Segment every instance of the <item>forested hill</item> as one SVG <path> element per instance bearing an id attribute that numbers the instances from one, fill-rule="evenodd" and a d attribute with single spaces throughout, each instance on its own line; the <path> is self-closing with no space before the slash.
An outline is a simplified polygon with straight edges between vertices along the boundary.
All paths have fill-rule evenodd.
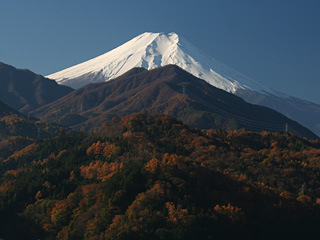
<path id="1" fill-rule="evenodd" d="M 0 198 L 0 237 L 7 239 L 260 239 L 319 239 L 320 209 L 320 145 L 318 141 L 311 141 L 299 138 L 290 133 L 257 133 L 238 130 L 229 132 L 221 130 L 203 130 L 191 129 L 175 119 L 162 115 L 149 115 L 142 113 L 136 113 L 104 124 L 103 130 L 88 134 L 68 135 L 64 133 L 57 137 L 33 143 L 20 151 L 14 153 L 1 163 Z"/>
<path id="2" fill-rule="evenodd" d="M 11 108 L 2 102 L 0 100 L 0 149 L 1 147 L 1 141 L 9 138 L 14 136 L 17 137 L 26 137 L 34 139 L 41 138 L 46 138 L 58 135 L 63 130 L 67 130 L 67 128 L 53 123 L 45 122 L 39 120 L 35 118 L 30 118 L 26 116 Z"/>
<path id="3" fill-rule="evenodd" d="M 61 131 L 69 131 L 69 129 L 65 127 L 52 123 L 44 122 L 34 118 L 29 118 L 21 114 L 0 101 L 0 162 L 3 161 L 13 152 L 20 150 L 39 139 L 43 139 L 59 135 Z"/>
<path id="4" fill-rule="evenodd" d="M 271 109 L 264 107 L 247 103 L 241 98 L 217 88 L 174 65 L 169 65 L 164 67 L 154 69 L 149 71 L 143 68 L 134 68 L 119 77 L 107 82 L 101 83 L 89 84 L 53 102 L 35 110 L 31 114 L 47 121 L 53 121 L 74 128 L 84 130 L 92 130 L 100 127 L 104 121 L 111 120 L 114 116 L 121 117 L 132 113 L 144 111 L 151 113 L 162 113 L 181 120 L 187 125 L 203 129 L 218 128 L 229 130 L 244 128 L 251 131 L 261 131 L 265 130 L 274 132 L 280 130 L 285 130 L 286 124 L 297 136 L 315 139 L 319 137 L 298 123 Z"/>

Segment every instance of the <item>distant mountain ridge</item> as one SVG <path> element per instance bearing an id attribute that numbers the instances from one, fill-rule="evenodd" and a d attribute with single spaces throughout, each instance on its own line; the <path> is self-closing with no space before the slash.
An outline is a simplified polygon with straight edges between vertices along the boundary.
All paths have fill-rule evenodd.
<path id="1" fill-rule="evenodd" d="M 314 139 L 318 137 L 299 124 L 268 108 L 249 104 L 240 98 L 215 87 L 174 65 L 168 65 L 161 68 L 157 68 L 149 71 L 143 68 L 134 68 L 123 75 L 108 82 L 89 84 L 59 99 L 32 112 L 36 116 L 46 120 L 55 121 L 69 126 L 86 130 L 100 127 L 104 121 L 135 112 L 144 111 L 152 113 L 162 113 L 180 119 L 186 124 L 201 128 L 217 128 L 230 129 L 244 128 L 248 130 L 259 131 L 266 130 L 270 131 L 285 130 L 286 122 L 297 135 Z"/>
<path id="2" fill-rule="evenodd" d="M 251 103 L 269 107 L 276 110 L 291 119 L 297 121 L 310 129 L 320 137 L 320 105 L 304 100 L 294 97 L 288 97 L 284 98 L 277 96 L 271 95 L 267 95 L 252 91 L 248 90 L 237 90 L 236 95 Z"/>
<path id="3" fill-rule="evenodd" d="M 58 85 L 56 82 L 34 73 L 28 70 L 23 70 L 14 68 L 14 67 L 0 62 L 0 101 L 2 101 L 8 105 L 12 108 L 26 114 L 30 111 L 35 109 L 41 106 L 49 103 L 73 91 L 70 87 Z"/>

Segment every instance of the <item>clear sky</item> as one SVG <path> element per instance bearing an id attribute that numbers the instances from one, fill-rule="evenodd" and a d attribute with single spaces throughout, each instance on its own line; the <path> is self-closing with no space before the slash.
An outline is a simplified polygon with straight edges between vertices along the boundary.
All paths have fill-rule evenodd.
<path id="1" fill-rule="evenodd" d="M 43 75 L 47 75 L 98 56 L 124 43 L 143 32 L 175 32 L 188 40 L 196 46 L 218 60 L 254 79 L 281 92 L 320 104 L 320 0 L 170 0 L 116 0 L 53 0 L 49 1 L 33 0 L 0 0 L 0 61 L 14 66 L 18 68 L 26 68 Z"/>

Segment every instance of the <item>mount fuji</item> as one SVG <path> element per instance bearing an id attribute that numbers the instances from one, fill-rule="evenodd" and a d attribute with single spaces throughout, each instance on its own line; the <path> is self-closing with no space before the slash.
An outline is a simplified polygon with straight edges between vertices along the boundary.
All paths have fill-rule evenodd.
<path id="1" fill-rule="evenodd" d="M 229 92 L 233 93 L 238 89 L 247 89 L 262 92 L 276 93 L 273 90 L 254 81 L 240 73 L 210 57 L 183 38 L 174 33 L 164 34 L 166 33 L 154 33 L 146 32 L 113 50 L 95 58 L 53 74 L 46 76 L 55 80 L 60 84 L 66 85 L 76 89 L 89 83 L 106 81 L 112 79 L 121 75 L 135 67 L 142 67 L 148 70 L 172 64 L 176 65 L 187 71 L 197 77 L 205 80 L 214 86 Z"/>
<path id="2" fill-rule="evenodd" d="M 210 84 L 216 87 L 239 96 L 251 103 L 263 105 L 275 109 L 290 118 L 301 123 L 320 135 L 320 105 L 293 97 L 287 95 L 279 92 L 259 83 L 226 65 L 216 60 L 200 50 L 188 41 L 175 33 L 156 33 L 146 32 L 136 37 L 122 45 L 102 55 L 87 61 L 47 76 L 46 77 L 54 80 L 60 84 L 69 86 L 76 89 L 90 83 L 101 82 L 110 80 L 120 76 L 135 67 L 142 67 L 149 70 L 171 64 L 176 65 L 197 77 L 206 81 Z"/>

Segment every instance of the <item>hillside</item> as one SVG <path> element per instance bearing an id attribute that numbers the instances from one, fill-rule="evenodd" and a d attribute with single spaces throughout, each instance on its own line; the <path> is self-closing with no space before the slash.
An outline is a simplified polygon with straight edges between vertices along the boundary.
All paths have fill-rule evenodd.
<path id="1" fill-rule="evenodd" d="M 58 85 L 55 81 L 50 80 L 34 73 L 28 70 L 22 70 L 14 68 L 14 67 L 0 62 L 0 100 L 8 105 L 12 108 L 26 114 L 30 111 L 41 106 L 49 103 L 73 91 L 73 89 L 69 87 L 63 86 Z"/>
<path id="2" fill-rule="evenodd" d="M 269 107 L 269 108 L 273 109 L 298 122 L 307 127 L 319 136 L 320 136 L 320 125 L 319 121 L 320 117 L 320 105 L 312 102 L 306 101 L 293 97 L 289 97 L 283 98 L 270 95 L 264 95 L 260 93 L 246 90 L 237 90 L 236 95 L 242 98 L 246 101 L 251 103 Z"/>
<path id="3" fill-rule="evenodd" d="M 60 125 L 52 123 L 44 122 L 34 118 L 29 118 L 19 113 L 0 101 L 0 163 L 5 160 L 12 154 L 35 142 L 40 139 L 44 139 L 55 136 L 59 135 L 61 131 L 69 131 L 69 129 Z"/>
<path id="4" fill-rule="evenodd" d="M 0 117 L 2 117 L 8 115 L 14 114 L 18 114 L 19 113 L 15 110 L 11 108 L 2 102 L 0 100 Z"/>
<path id="5" fill-rule="evenodd" d="M 139 113 L 124 117 L 119 121 L 114 119 L 112 123 L 105 123 L 103 130 L 96 133 L 69 136 L 63 133 L 58 137 L 36 143 L 9 157 L 7 161 L 0 164 L 1 173 L 0 184 L 0 231 L 4 239 L 178 239 L 319 239 L 320 192 L 318 175 L 320 174 L 320 142 L 301 139 L 289 133 L 258 133 L 242 131 L 204 130 L 196 130 L 185 126 L 179 121 L 163 115 Z"/>
<path id="6" fill-rule="evenodd" d="M 0 101 L 0 141 L 9 137 L 15 136 L 24 137 L 35 139 L 41 138 L 42 139 L 58 135 L 62 130 L 67 130 L 67 128 L 56 124 L 42 121 L 35 118 L 29 118 L 19 113 L 18 111 L 14 110 L 5 104 Z"/>
<path id="7" fill-rule="evenodd" d="M 91 84 L 85 86 L 65 96 L 58 100 L 33 111 L 32 115 L 45 120 L 54 121 L 78 129 L 87 130 L 99 128 L 105 120 L 111 120 L 114 116 L 118 117 L 135 112 L 144 111 L 151 113 L 162 113 L 179 119 L 192 127 L 205 128 L 220 128 L 230 130 L 244 128 L 248 130 L 259 131 L 265 130 L 272 131 L 285 130 L 288 123 L 288 130 L 302 137 L 307 137 L 311 139 L 317 139 L 316 135 L 299 124 L 271 109 L 247 103 L 240 98 L 215 87 L 174 65 L 170 65 L 155 69 L 149 71 L 142 68 L 135 68 L 119 77 L 108 82 Z"/>

